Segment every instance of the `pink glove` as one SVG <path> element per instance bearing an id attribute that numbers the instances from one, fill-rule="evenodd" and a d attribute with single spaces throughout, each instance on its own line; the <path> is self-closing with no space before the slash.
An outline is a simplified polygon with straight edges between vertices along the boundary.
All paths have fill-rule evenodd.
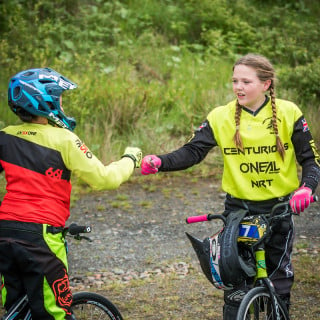
<path id="1" fill-rule="evenodd" d="M 142 159 L 141 168 L 141 174 L 144 175 L 154 174 L 158 172 L 158 169 L 161 165 L 161 159 L 155 155 L 147 155 Z"/>
<path id="2" fill-rule="evenodd" d="M 311 201 L 312 191 L 310 188 L 306 187 L 303 184 L 303 186 L 296 190 L 292 196 L 290 200 L 290 205 L 293 212 L 299 214 L 305 210 L 310 204 Z"/>

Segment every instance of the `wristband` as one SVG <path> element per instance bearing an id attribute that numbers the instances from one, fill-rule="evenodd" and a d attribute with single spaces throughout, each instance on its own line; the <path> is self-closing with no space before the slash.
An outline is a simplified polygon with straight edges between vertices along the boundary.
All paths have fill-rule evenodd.
<path id="1" fill-rule="evenodd" d="M 127 157 L 133 160 L 134 164 L 134 167 L 136 167 L 136 159 L 133 155 L 129 154 L 124 154 L 121 158 Z"/>

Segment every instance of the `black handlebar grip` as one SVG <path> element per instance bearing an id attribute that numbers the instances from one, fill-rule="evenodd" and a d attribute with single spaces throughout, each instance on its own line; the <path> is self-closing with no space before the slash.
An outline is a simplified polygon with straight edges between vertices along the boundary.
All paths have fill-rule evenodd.
<path id="1" fill-rule="evenodd" d="M 91 231 L 91 226 L 81 226 L 74 223 L 73 223 L 69 226 L 68 231 L 71 235 L 76 235 L 82 233 L 90 233 Z"/>

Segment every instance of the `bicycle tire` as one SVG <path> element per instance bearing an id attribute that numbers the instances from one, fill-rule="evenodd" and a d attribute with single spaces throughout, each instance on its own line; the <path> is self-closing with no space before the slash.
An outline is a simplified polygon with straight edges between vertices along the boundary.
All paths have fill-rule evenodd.
<path id="1" fill-rule="evenodd" d="M 73 301 L 71 307 L 73 316 L 75 320 L 95 320 L 99 319 L 118 320 L 123 320 L 122 316 L 116 306 L 110 301 L 106 298 L 101 295 L 95 293 L 89 292 L 78 292 L 73 294 Z"/>
<path id="2" fill-rule="evenodd" d="M 239 307 L 237 316 L 236 320 L 259 320 L 263 319 L 268 320 L 276 320 L 272 312 L 273 308 L 272 306 L 270 294 L 266 287 L 257 287 L 250 290 L 244 297 Z M 289 320 L 289 316 L 286 307 L 282 301 L 278 299 L 279 308 L 281 320 Z"/>

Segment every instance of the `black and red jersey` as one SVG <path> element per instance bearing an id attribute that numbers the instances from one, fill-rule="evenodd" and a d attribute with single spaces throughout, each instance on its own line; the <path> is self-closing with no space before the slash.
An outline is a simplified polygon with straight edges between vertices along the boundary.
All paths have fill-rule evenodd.
<path id="1" fill-rule="evenodd" d="M 0 208 L 0 220 L 11 220 L 49 224 L 55 226 L 64 226 L 65 222 L 69 217 L 71 186 L 70 178 L 72 171 L 94 188 L 99 190 L 116 188 L 132 174 L 134 166 L 132 159 L 124 158 L 107 166 L 103 165 L 74 133 L 68 130 L 48 125 L 24 123 L 16 126 L 10 126 L 0 131 L 0 172 L 4 170 L 7 182 L 5 195 Z"/>

